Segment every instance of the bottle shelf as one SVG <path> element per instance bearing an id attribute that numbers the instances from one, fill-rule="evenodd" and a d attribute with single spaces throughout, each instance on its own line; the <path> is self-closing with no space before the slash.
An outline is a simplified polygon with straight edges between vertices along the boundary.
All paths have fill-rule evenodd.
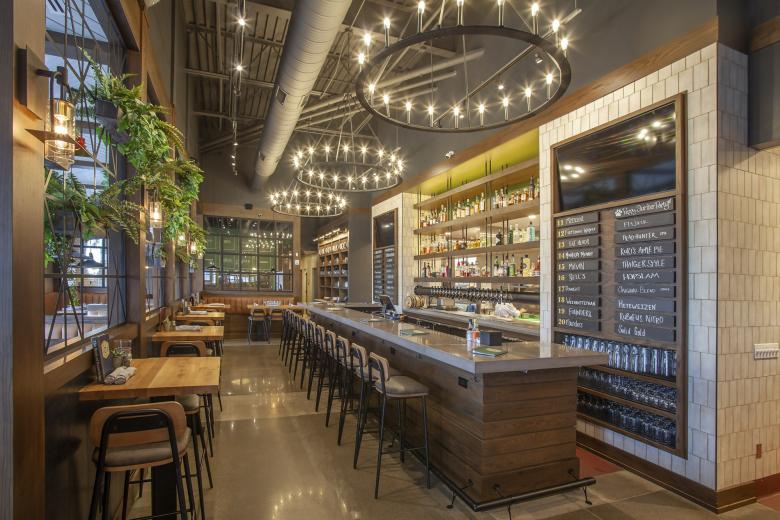
<path id="1" fill-rule="evenodd" d="M 538 214 L 540 206 L 538 198 L 533 200 L 500 208 L 490 209 L 470 216 L 415 229 L 413 234 L 424 235 L 442 234 L 453 229 L 462 229 L 479 225 L 484 227 L 489 218 L 492 222 L 516 219 Z"/>
<path id="2" fill-rule="evenodd" d="M 539 251 L 539 240 L 526 242 L 500 245 L 501 246 L 488 246 L 486 247 L 455 250 L 443 253 L 432 253 L 421 255 L 415 255 L 413 259 L 420 260 L 442 258 L 461 257 L 472 256 L 489 253 L 503 253 L 521 251 Z"/>
<path id="3" fill-rule="evenodd" d="M 457 283 L 490 283 L 513 284 L 519 284 L 538 285 L 541 277 L 537 276 L 525 277 L 521 276 L 509 277 L 497 277 L 489 276 L 487 277 L 477 276 L 471 277 L 415 277 L 413 282 L 420 283 L 434 282 Z"/>
<path id="4" fill-rule="evenodd" d="M 578 391 L 582 392 L 627 406 L 652 413 L 657 415 L 671 419 L 676 420 L 676 413 L 672 411 L 661 409 L 618 396 L 609 392 L 593 389 L 586 386 L 578 385 Z"/>

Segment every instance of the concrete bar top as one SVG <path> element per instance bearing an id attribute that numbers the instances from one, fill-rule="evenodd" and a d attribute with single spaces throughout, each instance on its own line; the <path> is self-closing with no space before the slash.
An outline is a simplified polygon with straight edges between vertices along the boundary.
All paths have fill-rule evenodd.
<path id="1" fill-rule="evenodd" d="M 525 342 L 505 343 L 502 347 L 507 353 L 497 357 L 474 355 L 467 349 L 466 339 L 435 331 L 428 330 L 415 325 L 381 318 L 335 305 L 313 303 L 301 305 L 310 313 L 373 336 L 397 346 L 438 361 L 472 374 L 542 370 L 606 364 L 608 360 L 607 354 L 580 350 L 549 342 Z M 401 335 L 404 330 L 418 330 L 425 332 L 420 335 Z"/>

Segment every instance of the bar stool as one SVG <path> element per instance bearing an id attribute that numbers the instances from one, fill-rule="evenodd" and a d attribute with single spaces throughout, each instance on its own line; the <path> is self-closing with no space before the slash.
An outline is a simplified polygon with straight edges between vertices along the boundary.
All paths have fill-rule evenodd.
<path id="1" fill-rule="evenodd" d="M 270 337 L 266 312 L 264 308 L 252 308 L 248 318 L 248 344 L 251 344 L 255 325 L 259 324 L 263 333 L 262 341 L 269 341 Z"/>
<path id="2" fill-rule="evenodd" d="M 301 347 L 301 358 L 302 358 L 300 387 L 302 390 L 306 377 L 307 369 L 311 370 L 312 362 L 312 356 L 314 340 L 314 334 L 315 326 L 314 322 L 306 318 L 300 318 L 302 332 L 301 336 L 302 340 Z M 307 393 L 307 399 L 310 397 Z M 292 314 L 297 317 L 295 313 Z"/>
<path id="3" fill-rule="evenodd" d="M 306 318 L 299 318 L 295 320 L 296 328 L 296 333 L 290 347 L 287 352 L 284 362 L 290 372 L 293 370 L 293 363 L 299 356 L 305 340 L 305 330 Z"/>
<path id="4" fill-rule="evenodd" d="M 350 346 L 350 370 L 358 380 L 360 387 L 356 424 L 355 441 L 355 446 L 353 460 L 353 468 L 356 469 L 362 440 L 362 436 L 365 431 L 365 425 L 369 408 L 370 392 L 373 382 L 368 378 L 371 376 L 375 382 L 379 377 L 379 373 L 370 373 L 368 361 L 369 355 L 365 348 L 353 342 Z M 397 376 L 401 376 L 400 372 L 392 367 L 389 367 L 389 371 L 390 377 Z M 346 413 L 339 420 L 344 421 Z"/>
<path id="5" fill-rule="evenodd" d="M 335 384 L 336 378 L 334 374 L 335 370 L 335 349 L 336 335 L 331 331 L 329 331 L 318 325 L 322 330 L 322 336 L 323 340 L 320 349 L 320 368 L 318 380 L 317 396 L 316 400 L 315 411 L 318 411 L 321 395 L 324 388 L 328 388 L 330 396 L 335 390 L 336 386 Z M 326 417 L 326 428 L 329 421 L 329 413 Z"/>
<path id="6" fill-rule="evenodd" d="M 181 403 L 184 408 L 189 427 L 199 438 L 203 450 L 206 455 L 205 462 L 210 488 L 213 488 L 213 480 L 200 413 L 202 407 L 206 416 L 206 429 L 209 435 L 209 446 L 213 457 L 213 447 L 212 440 L 214 433 L 213 410 L 213 404 L 208 394 L 203 395 L 203 406 L 201 406 L 201 396 L 194 394 L 175 398 L 177 402 Z M 173 357 L 177 356 L 190 357 L 205 357 L 208 353 L 204 343 L 200 341 L 183 342 L 169 341 L 162 344 L 160 353 L 160 357 Z M 203 507 L 202 477 L 201 466 L 202 462 L 197 441 L 193 443 L 196 462 L 196 478 L 201 500 L 201 511 L 205 511 Z"/>
<path id="7" fill-rule="evenodd" d="M 332 385 L 328 397 L 325 426 L 328 427 L 332 406 L 334 399 L 339 399 L 341 404 L 342 409 L 345 401 L 347 379 L 348 374 L 344 372 L 348 370 L 348 362 L 347 358 L 349 350 L 349 341 L 345 338 L 341 336 L 337 336 L 334 332 L 328 330 L 326 338 L 330 337 L 330 352 L 332 368 L 331 371 Z M 338 444 L 341 444 L 339 439 Z"/>
<path id="8" fill-rule="evenodd" d="M 325 345 L 325 328 L 311 321 L 309 324 L 308 334 L 310 339 L 307 356 L 309 367 L 309 383 L 306 390 L 306 399 L 311 399 L 311 389 L 315 376 L 318 380 L 317 389 L 317 397 L 314 410 L 318 411 L 320 407 L 320 388 L 319 381 L 322 376 L 324 351 Z"/>
<path id="9" fill-rule="evenodd" d="M 400 455 L 401 461 L 404 462 L 406 452 L 424 450 L 425 454 L 426 480 L 426 486 L 430 490 L 430 474 L 427 405 L 428 388 L 410 377 L 401 375 L 390 377 L 390 367 L 387 359 L 371 352 L 368 360 L 369 372 L 369 381 L 373 381 L 373 388 L 379 393 L 381 402 L 379 436 L 379 442 L 377 450 L 377 465 L 374 498 L 378 498 L 379 483 L 381 468 L 381 458 L 383 454 L 393 453 L 393 451 L 383 451 L 385 420 L 387 401 L 393 399 L 399 402 L 399 427 L 400 447 L 397 451 Z M 421 408 L 423 425 L 424 445 L 419 447 L 405 448 L 405 428 L 406 404 L 408 400 L 417 398 L 421 399 Z M 376 369 L 378 376 L 375 380 L 373 373 Z M 365 421 L 365 409 L 363 419 Z"/>
<path id="10" fill-rule="evenodd" d="M 282 317 L 282 327 L 278 355 L 281 358 L 285 349 L 289 341 L 290 334 L 293 329 L 289 310 L 285 310 Z"/>
<path id="11" fill-rule="evenodd" d="M 191 511 L 186 504 L 182 483 L 181 466 L 183 462 L 189 503 L 194 511 L 194 498 L 187 450 L 192 441 L 192 433 L 187 423 L 182 405 L 174 401 L 104 407 L 97 410 L 90 419 L 90 437 L 94 445 L 93 460 L 97 464 L 89 515 L 89 520 L 96 520 L 98 507 L 102 497 L 102 520 L 109 520 L 111 514 L 109 505 L 111 473 L 125 472 L 125 494 L 129 485 L 130 472 L 137 469 L 151 468 L 172 463 L 175 469 L 178 504 L 177 516 L 184 520 Z M 126 518 L 126 501 L 123 505 L 122 519 Z M 103 482 L 103 488 L 101 493 L 101 478 Z"/>

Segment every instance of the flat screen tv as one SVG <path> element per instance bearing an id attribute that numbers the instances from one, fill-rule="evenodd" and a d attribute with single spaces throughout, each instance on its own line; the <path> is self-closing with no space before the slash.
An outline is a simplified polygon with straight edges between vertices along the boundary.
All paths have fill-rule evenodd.
<path id="1" fill-rule="evenodd" d="M 672 102 L 554 148 L 555 172 L 558 191 L 558 211 L 566 211 L 634 197 L 674 190 L 676 186 L 676 144 L 677 134 L 675 108 L 676 104 Z"/>
<path id="2" fill-rule="evenodd" d="M 378 216 L 374 218 L 374 242 L 375 248 L 382 248 L 394 245 L 395 241 L 395 211 L 393 210 Z"/>

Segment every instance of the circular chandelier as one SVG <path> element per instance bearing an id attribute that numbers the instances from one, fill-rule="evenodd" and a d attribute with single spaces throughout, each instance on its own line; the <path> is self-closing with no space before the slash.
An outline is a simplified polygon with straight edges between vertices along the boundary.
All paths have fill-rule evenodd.
<path id="1" fill-rule="evenodd" d="M 570 38 L 564 34 L 564 25 L 581 12 L 577 8 L 562 19 L 542 20 L 542 11 L 537 1 L 530 4 L 527 17 L 516 17 L 524 23 L 529 20 L 527 30 L 505 26 L 505 0 L 491 2 L 497 9 L 496 25 L 465 25 L 464 20 L 464 0 L 442 1 L 426 14 L 426 2 L 420 0 L 417 5 L 417 32 L 400 36 L 391 44 L 391 19 L 384 18 L 384 48 L 373 52 L 371 33 L 366 33 L 363 40 L 364 48 L 356 57 L 361 69 L 356 81 L 356 97 L 365 109 L 379 119 L 404 128 L 440 132 L 470 132 L 497 128 L 527 119 L 547 109 L 565 93 L 571 81 L 571 68 L 566 56 Z M 470 68 L 470 63 L 481 59 L 486 52 L 477 45 L 497 39 L 496 52 L 509 54 L 507 62 L 494 67 L 485 66 L 485 60 Z M 407 53 L 412 49 L 426 53 L 423 67 L 409 72 Z M 442 25 L 453 6 L 456 10 L 455 25 Z M 410 80 L 422 90 L 411 91 L 398 86 Z M 447 47 L 436 47 L 437 42 L 452 43 Z"/>
<path id="2" fill-rule="evenodd" d="M 346 200 L 343 196 L 329 191 L 307 188 L 302 189 L 297 186 L 287 190 L 275 192 L 270 195 L 273 212 L 287 215 L 303 217 L 332 217 L 341 215 L 346 207 Z"/>
<path id="3" fill-rule="evenodd" d="M 342 192 L 370 192 L 388 189 L 398 185 L 405 165 L 396 150 L 388 151 L 381 147 L 370 148 L 365 144 L 356 147 L 352 139 L 352 145 L 345 143 L 333 147 L 329 144 L 318 146 L 311 145 L 293 154 L 292 161 L 298 181 L 312 188 Z"/>

